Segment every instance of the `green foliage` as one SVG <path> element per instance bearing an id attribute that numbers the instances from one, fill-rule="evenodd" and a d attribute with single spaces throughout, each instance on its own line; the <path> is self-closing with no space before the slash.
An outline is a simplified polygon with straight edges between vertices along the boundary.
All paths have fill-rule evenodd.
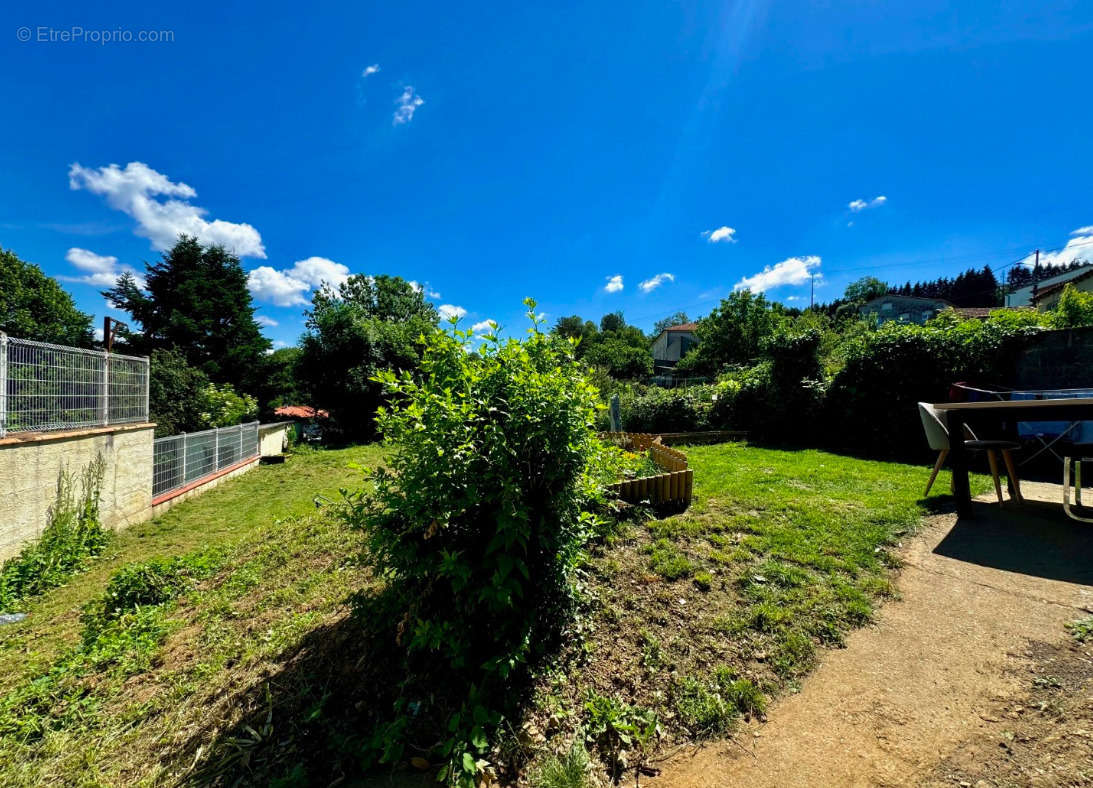
<path id="1" fill-rule="evenodd" d="M 47 513 L 47 523 L 39 539 L 27 546 L 16 556 L 5 561 L 0 572 L 0 611 L 8 609 L 21 599 L 39 594 L 63 584 L 75 573 L 83 568 L 88 558 L 98 555 L 106 545 L 109 535 L 102 527 L 99 518 L 99 504 L 106 462 L 98 455 L 81 474 L 79 498 L 76 497 L 74 478 L 65 468 L 59 474 L 55 501 Z"/>
<path id="2" fill-rule="evenodd" d="M 628 764 L 638 770 L 652 749 L 660 733 L 658 718 L 654 711 L 626 704 L 613 697 L 590 693 L 585 705 L 586 725 L 586 738 L 598 751 L 609 769 L 613 781 L 616 785 Z M 629 753 L 636 757 L 627 759 L 623 753 Z"/>
<path id="3" fill-rule="evenodd" d="M 92 342 L 91 317 L 79 311 L 70 295 L 52 278 L 44 274 L 38 266 L 21 260 L 11 251 L 0 249 L 0 330 L 14 337 L 79 347 L 90 347 Z"/>
<path id="4" fill-rule="evenodd" d="M 717 668 L 712 676 L 705 680 L 689 677 L 681 679 L 674 688 L 675 707 L 684 725 L 694 734 L 701 736 L 710 736 L 724 733 L 730 729 L 737 718 L 742 715 L 761 715 L 765 707 L 765 696 L 751 679 L 739 679 L 729 667 L 724 665 Z"/>
<path id="5" fill-rule="evenodd" d="M 188 364 L 184 355 L 176 350 L 155 349 L 150 353 L 149 370 L 149 419 L 156 423 L 156 436 L 160 437 L 201 430 L 208 426 L 203 414 L 207 406 L 206 390 L 210 384 L 207 375 Z"/>
<path id="6" fill-rule="evenodd" d="M 944 316 L 924 326 L 888 322 L 875 331 L 857 338 L 847 350 L 846 366 L 832 379 L 825 404 L 826 441 L 832 445 L 881 453 L 914 453 L 924 448 L 916 402 L 946 401 L 951 383 L 958 381 L 1003 381 L 1012 379 L 1019 350 L 1042 329 L 1008 320 L 960 321 Z"/>
<path id="7" fill-rule="evenodd" d="M 670 581 L 691 577 L 695 571 L 696 567 L 686 555 L 679 551 L 677 547 L 667 539 L 660 539 L 646 549 L 650 556 L 649 565 L 652 571 Z"/>
<path id="8" fill-rule="evenodd" d="M 185 556 L 155 557 L 142 562 L 128 564 L 119 569 L 110 579 L 103 594 L 85 606 L 82 618 L 85 628 L 84 639 L 95 638 L 107 623 L 143 607 L 159 605 L 174 599 L 192 588 L 197 580 L 210 575 L 219 565 L 223 557 L 222 551 L 203 551 Z"/>
<path id="9" fill-rule="evenodd" d="M 156 349 L 175 349 L 185 357 L 187 363 L 218 383 L 229 383 L 243 391 L 254 391 L 264 376 L 265 354 L 271 343 L 262 335 L 254 317 L 254 311 L 245 273 L 237 257 L 220 246 L 204 246 L 195 238 L 180 236 L 180 240 L 155 263 L 146 265 L 146 287 L 142 290 L 130 274 L 122 275 L 113 288 L 103 292 L 104 297 L 131 315 L 142 331 L 123 334 L 124 342 L 136 352 L 149 353 Z"/>
<path id="10" fill-rule="evenodd" d="M 375 435 L 375 417 L 377 410 L 386 400 L 383 385 L 375 378 L 380 372 L 389 370 L 398 373 L 417 370 L 421 354 L 420 337 L 436 333 L 437 315 L 435 307 L 425 300 L 423 293 L 399 277 L 354 275 L 336 289 L 326 285 L 316 291 L 307 322 L 307 333 L 302 339 L 298 374 L 310 384 L 313 405 L 330 410 L 333 421 L 347 439 L 362 440 Z"/>
<path id="11" fill-rule="evenodd" d="M 534 661 L 550 651 L 561 629 L 574 614 L 575 572 L 595 518 L 582 513 L 594 448 L 590 430 L 595 412 L 595 391 L 573 359 L 571 343 L 540 331 L 531 299 L 526 302 L 533 325 L 525 342 L 488 335 L 477 353 L 469 353 L 470 331 L 434 332 L 420 337 L 422 355 L 419 373 L 385 371 L 376 376 L 392 396 L 392 406 L 380 409 L 376 420 L 392 451 L 387 466 L 370 474 L 370 488 L 349 497 L 343 514 L 351 525 L 363 528 L 366 557 L 387 574 L 404 654 L 406 677 L 393 704 L 398 716 L 378 722 L 374 743 L 383 760 L 396 760 L 415 727 L 437 718 L 447 722 L 447 736 L 438 754 L 448 760 L 447 779 L 470 786 L 481 769 L 491 733 L 514 702 L 514 688 Z"/>
<path id="12" fill-rule="evenodd" d="M 99 712 L 101 700 L 96 691 L 95 675 L 105 673 L 121 679 L 148 670 L 156 654 L 174 625 L 166 618 L 170 603 L 192 587 L 194 581 L 215 571 L 222 554 L 213 552 L 200 552 L 188 556 L 162 559 L 124 566 L 112 576 L 103 595 L 85 605 L 81 620 L 83 628 L 79 643 L 61 654 L 48 670 L 31 682 L 18 686 L 0 699 L 0 735 L 18 736 L 23 742 L 39 739 L 51 731 L 70 729 L 93 720 Z"/>
<path id="13" fill-rule="evenodd" d="M 1072 283 L 1067 283 L 1064 287 L 1057 304 L 1050 317 L 1051 325 L 1056 328 L 1073 328 L 1093 325 L 1093 292 L 1086 292 L 1078 290 Z"/>
<path id="14" fill-rule="evenodd" d="M 536 770 L 533 785 L 537 788 L 592 788 L 590 773 L 591 767 L 589 755 L 582 741 L 576 740 L 564 754 L 548 756 Z"/>
<path id="15" fill-rule="evenodd" d="M 1078 642 L 1083 643 L 1093 640 L 1093 616 L 1083 619 L 1068 623 L 1066 627 L 1071 634 Z"/>
<path id="16" fill-rule="evenodd" d="M 649 340 L 637 326 L 627 325 L 621 311 L 603 315 L 599 326 L 576 315 L 560 318 L 553 329 L 554 333 L 567 339 L 576 340 L 575 355 L 593 367 L 602 370 L 614 380 L 638 380 L 648 377 L 652 372 L 653 362 Z"/>
<path id="17" fill-rule="evenodd" d="M 668 432 L 704 430 L 712 428 L 711 410 L 714 406 L 715 389 L 711 386 L 697 386 L 669 389 L 652 386 L 631 385 L 620 391 L 620 408 L 624 430 L 632 432 Z M 607 429 L 607 417 L 605 412 L 600 418 L 601 428 Z"/>
<path id="18" fill-rule="evenodd" d="M 278 406 L 289 405 L 309 404 L 309 397 L 307 383 L 301 376 L 299 367 L 302 352 L 299 347 L 284 347 L 276 350 L 268 356 L 266 364 L 267 376 L 259 387 L 258 396 L 263 413 L 262 421 L 273 421 L 273 412 Z"/>
<path id="19" fill-rule="evenodd" d="M 733 293 L 712 310 L 710 314 L 698 322 L 696 333 L 699 345 L 681 360 L 677 368 L 681 374 L 716 374 L 727 366 L 751 365 L 759 359 L 765 344 L 788 319 L 782 306 L 748 290 L 741 290 Z"/>
<path id="20" fill-rule="evenodd" d="M 872 276 L 865 276 L 848 284 L 844 292 L 843 301 L 857 304 L 861 304 L 888 293 L 888 284 Z"/>
<path id="21" fill-rule="evenodd" d="M 238 395 L 230 384 L 218 384 L 209 383 L 204 390 L 205 409 L 202 413 L 202 419 L 210 427 L 223 427 L 254 420 L 258 413 L 258 405 L 255 397 L 246 394 Z"/>
<path id="22" fill-rule="evenodd" d="M 679 311 L 672 315 L 657 321 L 654 325 L 652 336 L 655 337 L 668 328 L 675 326 L 683 325 L 692 322 L 685 312 Z"/>

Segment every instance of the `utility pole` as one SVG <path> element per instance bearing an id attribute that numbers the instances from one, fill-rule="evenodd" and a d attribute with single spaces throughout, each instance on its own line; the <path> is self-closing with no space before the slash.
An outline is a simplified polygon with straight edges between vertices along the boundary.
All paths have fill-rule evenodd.
<path id="1" fill-rule="evenodd" d="M 1035 252 L 1035 262 L 1033 272 L 1032 297 L 1031 296 L 1032 306 L 1035 306 L 1035 302 L 1038 294 L 1038 285 L 1039 263 L 1040 250 L 1038 248 Z"/>

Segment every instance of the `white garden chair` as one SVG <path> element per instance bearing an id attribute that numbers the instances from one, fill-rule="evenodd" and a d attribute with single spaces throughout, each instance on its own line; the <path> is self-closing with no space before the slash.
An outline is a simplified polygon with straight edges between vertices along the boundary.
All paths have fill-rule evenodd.
<path id="1" fill-rule="evenodd" d="M 965 427 L 967 436 L 963 446 L 969 450 L 982 450 L 986 452 L 999 504 L 1003 502 L 998 463 L 998 453 L 1001 453 L 1013 491 L 1013 499 L 1018 502 L 1023 501 L 1015 465 L 1011 454 L 1012 450 L 1020 448 L 1020 444 L 1014 441 L 996 440 L 979 440 L 969 427 Z M 943 415 L 929 403 L 919 402 L 918 406 L 923 427 L 930 447 L 939 453 L 923 496 L 927 496 L 950 450 L 950 436 Z"/>

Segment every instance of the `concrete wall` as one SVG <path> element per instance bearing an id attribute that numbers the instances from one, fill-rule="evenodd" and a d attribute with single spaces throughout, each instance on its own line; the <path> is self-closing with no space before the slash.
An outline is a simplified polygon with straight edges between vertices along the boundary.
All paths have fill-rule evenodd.
<path id="1" fill-rule="evenodd" d="M 106 462 L 100 505 L 104 527 L 120 528 L 148 518 L 151 502 L 154 424 L 137 424 L 59 432 L 16 435 L 0 439 L 0 560 L 16 554 L 24 543 L 37 537 L 46 525 L 47 511 L 55 499 L 58 476 L 63 468 L 77 477 L 99 453 Z"/>
<path id="2" fill-rule="evenodd" d="M 281 422 L 259 425 L 258 431 L 259 437 L 259 456 L 264 457 L 281 456 L 288 444 L 288 431 L 293 425 L 292 421 Z"/>

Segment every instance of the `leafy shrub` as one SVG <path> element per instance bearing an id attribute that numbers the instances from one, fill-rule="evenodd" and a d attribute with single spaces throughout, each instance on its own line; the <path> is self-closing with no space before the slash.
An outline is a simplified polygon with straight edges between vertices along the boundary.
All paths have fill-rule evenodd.
<path id="1" fill-rule="evenodd" d="M 476 352 L 469 352 L 471 331 L 436 332 L 423 336 L 420 375 L 379 373 L 394 405 L 379 410 L 376 420 L 391 449 L 388 466 L 370 474 L 370 489 L 349 496 L 342 516 L 363 530 L 366 557 L 387 576 L 398 623 L 396 638 L 403 650 L 405 681 L 395 689 L 394 717 L 381 711 L 376 719 L 371 751 L 384 762 L 400 759 L 406 740 L 419 737 L 430 746 L 438 731 L 428 728 L 431 719 L 444 722 L 447 734 L 437 753 L 449 763 L 440 777 L 470 786 L 484 767 L 490 736 L 517 698 L 517 688 L 532 664 L 550 651 L 575 608 L 575 572 L 595 518 L 581 511 L 592 486 L 587 480 L 594 449 L 592 432 L 596 393 L 572 357 L 572 345 L 560 336 L 541 333 L 531 299 L 527 301 L 532 327 L 525 342 L 488 335 Z"/>
<path id="2" fill-rule="evenodd" d="M 96 637 L 106 623 L 144 607 L 159 605 L 175 599 L 193 587 L 197 580 L 210 574 L 219 566 L 220 555 L 219 551 L 206 551 L 185 556 L 155 557 L 143 562 L 127 564 L 115 572 L 108 582 L 104 593 L 86 605 L 82 618 L 85 628 L 85 640 Z"/>
<path id="3" fill-rule="evenodd" d="M 1080 291 L 1072 283 L 1067 283 L 1064 288 L 1059 300 L 1050 317 L 1052 325 L 1057 328 L 1073 328 L 1093 325 L 1093 293 Z"/>
<path id="4" fill-rule="evenodd" d="M 625 767 L 630 765 L 638 769 L 650 751 L 659 733 L 659 723 L 655 711 L 626 704 L 612 697 L 591 693 L 585 705 L 586 721 L 586 738 L 594 745 L 609 768 L 613 782 L 617 784 Z M 622 757 L 625 751 L 633 752 L 637 756 L 636 760 Z"/>
<path id="5" fill-rule="evenodd" d="M 39 594 L 63 584 L 73 574 L 83 568 L 87 559 L 101 553 L 110 537 L 99 521 L 99 502 L 106 462 L 98 455 L 81 474 L 81 491 L 77 500 L 72 475 L 64 468 L 59 474 L 55 501 L 47 513 L 47 524 L 40 538 L 23 549 L 20 554 L 5 561 L 0 572 L 0 611 L 7 609 L 22 598 Z"/>
<path id="6" fill-rule="evenodd" d="M 715 389 L 711 386 L 698 386 L 670 389 L 653 386 L 635 386 L 624 389 L 620 394 L 620 406 L 623 428 L 629 432 L 648 432 L 653 433 L 695 431 L 710 429 L 710 415 Z M 601 428 L 607 429 L 606 416 L 600 419 Z"/>
<path id="7" fill-rule="evenodd" d="M 848 350 L 846 366 L 834 377 L 827 394 L 823 422 L 827 426 L 826 443 L 838 447 L 865 450 L 873 453 L 913 457 L 926 451 L 916 405 L 917 401 L 946 401 L 950 385 L 958 381 L 1005 381 L 1013 378 L 1018 351 L 1043 329 L 1008 321 L 959 321 L 946 318 L 921 326 L 888 322 L 874 332 L 858 338 Z"/>

